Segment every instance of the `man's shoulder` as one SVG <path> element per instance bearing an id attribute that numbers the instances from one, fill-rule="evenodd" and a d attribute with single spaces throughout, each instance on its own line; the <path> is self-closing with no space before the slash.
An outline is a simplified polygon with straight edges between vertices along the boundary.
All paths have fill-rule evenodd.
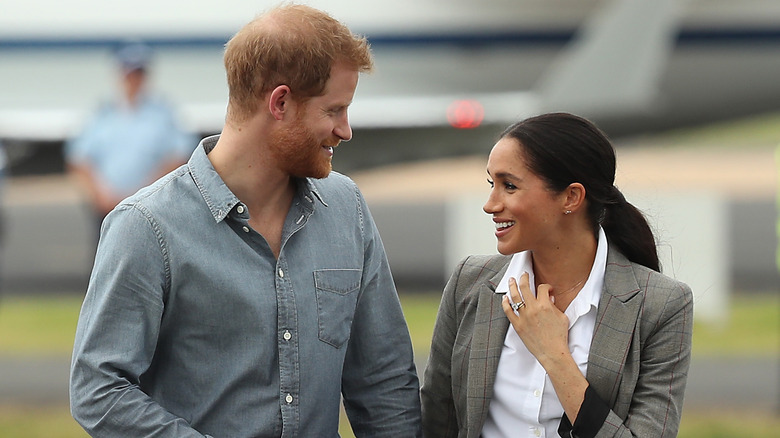
<path id="1" fill-rule="evenodd" d="M 359 190 L 353 180 L 347 176 L 337 172 L 333 171 L 325 178 L 319 179 L 308 178 L 314 189 L 323 199 L 327 204 L 328 200 L 328 197 L 338 197 L 348 195 L 354 198 L 356 194 L 359 194 Z"/>
<path id="2" fill-rule="evenodd" d="M 319 179 L 313 179 L 316 185 L 323 187 L 344 187 L 355 188 L 356 186 L 355 182 L 349 177 L 343 174 L 336 171 L 331 171 L 329 175 L 325 178 Z"/>
<path id="3" fill-rule="evenodd" d="M 198 194 L 197 188 L 193 182 L 189 172 L 188 166 L 185 164 L 167 174 L 151 184 L 140 189 L 135 193 L 124 200 L 122 204 L 132 206 L 158 214 L 164 214 L 167 212 L 177 215 L 176 210 L 180 213 L 182 208 L 191 203 L 192 199 L 198 199 L 192 196 Z"/>

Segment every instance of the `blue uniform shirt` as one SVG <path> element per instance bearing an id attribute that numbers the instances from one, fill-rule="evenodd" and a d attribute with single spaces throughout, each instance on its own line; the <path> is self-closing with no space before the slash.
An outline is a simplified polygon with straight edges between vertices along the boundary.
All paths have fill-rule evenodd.
<path id="1" fill-rule="evenodd" d="M 356 436 L 403 438 L 421 436 L 418 385 L 409 335 L 379 235 L 362 196 L 352 181 L 335 172 L 323 180 L 302 179 L 284 225 L 278 261 L 262 236 L 250 228 L 248 212 L 214 170 L 206 154 L 218 140 L 210 136 L 198 147 L 188 163 L 122 203 L 106 218 L 90 283 L 79 319 L 72 363 L 70 390 L 72 414 L 86 430 L 96 436 L 337 437 L 341 395 Z"/>
<path id="2" fill-rule="evenodd" d="M 80 135 L 67 143 L 65 151 L 68 161 L 79 164 L 87 164 L 94 170 L 101 181 L 108 185 L 112 192 L 122 197 L 127 196 L 156 179 L 164 162 L 181 157 L 182 162 L 191 154 L 194 138 L 178 128 L 171 108 L 163 100 L 145 94 L 133 108 L 117 102 L 104 104 Z"/>

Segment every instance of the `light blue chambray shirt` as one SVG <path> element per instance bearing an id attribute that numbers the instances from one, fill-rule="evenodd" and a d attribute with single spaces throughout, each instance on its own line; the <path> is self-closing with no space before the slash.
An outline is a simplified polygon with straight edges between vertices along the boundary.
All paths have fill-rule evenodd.
<path id="1" fill-rule="evenodd" d="M 120 101 L 105 103 L 78 136 L 68 141 L 65 148 L 66 157 L 69 162 L 89 165 L 104 183 L 119 196 L 128 196 L 157 178 L 164 162 L 179 159 L 184 162 L 191 153 L 195 138 L 178 127 L 172 108 L 158 96 L 142 95 L 136 106 L 130 107 Z"/>
<path id="2" fill-rule="evenodd" d="M 71 410 L 76 420 L 92 435 L 110 437 L 199 437 L 337 437 L 341 395 L 356 436 L 405 438 L 421 436 L 418 383 L 410 339 L 380 238 L 362 195 L 351 180 L 335 172 L 323 180 L 301 180 L 283 229 L 281 250 L 278 261 L 261 235 L 249 228 L 247 210 L 218 176 L 206 155 L 215 145 L 217 136 L 204 139 L 187 164 L 120 204 L 106 219 L 76 333 L 70 381 Z"/>

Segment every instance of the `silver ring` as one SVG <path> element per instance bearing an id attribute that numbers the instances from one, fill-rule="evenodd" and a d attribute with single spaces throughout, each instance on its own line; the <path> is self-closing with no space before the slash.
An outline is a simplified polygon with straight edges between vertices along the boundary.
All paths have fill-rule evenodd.
<path id="1" fill-rule="evenodd" d="M 525 302 L 523 301 L 519 302 L 521 303 L 511 303 L 511 308 L 516 312 L 521 308 L 525 306 Z"/>

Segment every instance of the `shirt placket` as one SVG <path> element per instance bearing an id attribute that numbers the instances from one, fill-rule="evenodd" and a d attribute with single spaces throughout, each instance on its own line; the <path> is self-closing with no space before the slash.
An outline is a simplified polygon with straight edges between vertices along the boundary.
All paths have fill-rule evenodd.
<path id="1" fill-rule="evenodd" d="M 282 252 L 276 264 L 275 283 L 278 310 L 277 321 L 277 346 L 279 354 L 280 389 L 280 404 L 283 424 L 282 431 L 282 437 L 297 437 L 300 413 L 299 404 L 300 387 L 299 350 L 297 315 L 295 299 L 288 270 L 288 266 Z"/>
<path id="2" fill-rule="evenodd" d="M 280 387 L 280 401 L 283 425 L 282 432 L 282 437 L 293 437 L 298 436 L 300 420 L 300 369 L 299 365 L 300 351 L 299 334 L 295 295 L 292 283 L 292 276 L 286 259 L 284 247 L 289 238 L 305 225 L 308 211 L 300 207 L 300 202 L 295 202 L 288 217 L 283 232 L 280 253 L 276 264 L 275 283 L 278 310 L 277 325 L 277 339 L 279 355 Z"/>
<path id="3" fill-rule="evenodd" d="M 541 411 L 544 392 L 544 388 L 546 377 L 546 373 L 544 369 L 540 364 L 536 363 L 533 368 L 532 376 L 529 381 L 531 386 L 529 395 L 525 398 L 528 405 L 529 412 L 534 412 L 536 417 L 536 424 L 529 426 L 529 437 L 545 437 L 545 430 L 539 422 Z"/>

